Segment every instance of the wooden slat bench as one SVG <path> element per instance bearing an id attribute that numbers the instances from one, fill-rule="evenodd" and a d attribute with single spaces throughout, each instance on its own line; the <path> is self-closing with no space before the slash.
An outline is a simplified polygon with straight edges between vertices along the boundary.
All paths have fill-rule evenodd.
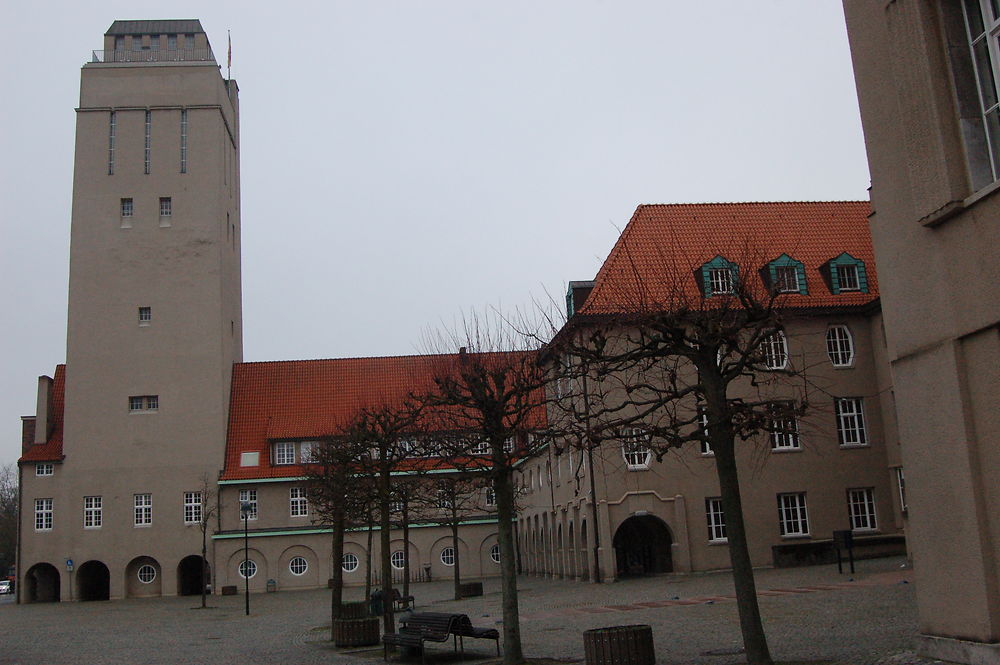
<path id="1" fill-rule="evenodd" d="M 396 611 L 410 609 L 414 608 L 415 603 L 414 595 L 403 596 L 398 588 L 392 588 L 392 597 L 393 609 Z"/>
<path id="2" fill-rule="evenodd" d="M 454 639 L 454 647 L 456 651 L 460 648 L 464 655 L 464 637 L 495 640 L 498 655 L 500 655 L 499 640 L 499 631 L 493 628 L 475 627 L 467 615 L 433 612 L 421 612 L 412 614 L 401 620 L 400 632 L 383 635 L 384 660 L 388 660 L 389 645 L 413 647 L 421 650 L 421 663 L 425 662 L 424 642 L 446 642 L 450 636 Z"/>
<path id="3" fill-rule="evenodd" d="M 452 632 L 459 637 L 463 654 L 464 652 L 464 637 L 480 639 L 491 639 L 495 641 L 498 657 L 500 654 L 499 641 L 500 635 L 498 630 L 494 628 L 480 627 L 476 627 L 471 624 L 471 621 L 467 615 L 459 615 L 459 619 L 452 625 Z"/>

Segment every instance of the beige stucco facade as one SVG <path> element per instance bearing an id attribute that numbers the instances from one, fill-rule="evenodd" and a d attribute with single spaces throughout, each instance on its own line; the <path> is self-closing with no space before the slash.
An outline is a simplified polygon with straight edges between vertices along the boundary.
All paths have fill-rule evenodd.
<path id="1" fill-rule="evenodd" d="M 918 2 L 914 0 L 875 3 L 862 0 L 844 1 L 872 181 L 872 232 L 881 279 L 885 318 L 910 511 L 909 537 L 915 565 L 922 651 L 955 662 L 991 663 L 1000 661 L 1000 412 L 1000 269 L 996 249 L 1000 241 L 1000 200 L 987 142 L 962 3 L 955 1 Z M 979 62 L 982 86 L 996 76 L 996 62 Z"/>

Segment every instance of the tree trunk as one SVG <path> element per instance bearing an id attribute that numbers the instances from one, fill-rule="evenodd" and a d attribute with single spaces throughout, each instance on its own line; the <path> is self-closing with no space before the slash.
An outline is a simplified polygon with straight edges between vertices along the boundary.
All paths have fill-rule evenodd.
<path id="1" fill-rule="evenodd" d="M 409 520 L 408 497 L 404 497 L 402 503 L 402 530 L 404 546 L 404 565 L 403 588 L 402 593 L 403 597 L 408 597 L 409 595 L 411 569 L 409 555 Z"/>
<path id="2" fill-rule="evenodd" d="M 207 554 L 207 521 L 202 521 L 202 549 L 201 572 L 201 607 L 206 609 L 206 576 Z"/>
<path id="3" fill-rule="evenodd" d="M 392 582 L 390 542 L 391 531 L 389 505 L 390 501 L 390 466 L 383 466 L 380 471 L 379 486 L 380 542 L 380 565 L 382 581 L 381 585 L 383 609 L 383 629 L 385 634 L 395 633 L 392 594 Z M 382 460 L 387 457 L 383 450 Z"/>
<path id="4" fill-rule="evenodd" d="M 344 537 L 345 523 L 343 515 L 338 512 L 333 521 L 332 557 L 333 565 L 331 573 L 332 582 L 331 589 L 331 640 L 335 639 L 334 633 L 336 621 L 340 618 L 341 614 L 343 591 L 343 570 L 342 563 L 344 548 Z"/>
<path id="5" fill-rule="evenodd" d="M 762 623 L 755 586 L 754 574 L 749 552 L 743 515 L 739 482 L 731 429 L 719 426 L 721 436 L 711 437 L 720 487 L 725 521 L 725 525 L 741 629 L 748 665 L 773 665 Z"/>
<path id="6" fill-rule="evenodd" d="M 461 600 L 462 596 L 461 589 L 460 561 L 458 527 L 459 527 L 455 499 L 452 495 L 451 523 L 452 539 L 452 545 L 454 552 L 453 578 L 454 582 L 454 600 Z"/>
<path id="7" fill-rule="evenodd" d="M 509 468 L 498 469 L 495 478 L 495 487 L 497 502 L 498 524 L 498 540 L 500 555 L 504 649 L 503 665 L 520 665 L 524 660 L 520 635 L 518 598 L 514 548 L 513 525 L 515 514 L 514 493 L 511 481 L 511 473 Z"/>
<path id="8" fill-rule="evenodd" d="M 365 601 L 369 601 L 371 597 L 372 579 L 372 555 L 374 518 L 370 507 L 367 511 L 367 540 L 366 563 L 366 570 Z"/>
<path id="9" fill-rule="evenodd" d="M 593 449 L 588 441 L 586 452 L 589 466 L 588 472 L 590 485 L 591 523 L 590 533 L 593 538 L 593 566 L 592 579 L 594 583 L 602 583 L 602 574 L 599 557 L 600 539 L 600 531 L 598 527 L 598 507 L 596 498 L 595 477 L 595 471 L 593 465 Z"/>

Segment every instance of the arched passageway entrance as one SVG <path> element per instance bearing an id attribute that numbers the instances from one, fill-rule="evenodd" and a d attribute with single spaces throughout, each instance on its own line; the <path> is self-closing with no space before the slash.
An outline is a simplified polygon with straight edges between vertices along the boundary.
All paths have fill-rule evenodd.
<path id="1" fill-rule="evenodd" d="M 58 602 L 60 598 L 60 578 L 58 570 L 52 565 L 47 563 L 40 563 L 31 567 L 27 572 L 24 579 L 24 591 L 23 598 L 25 602 Z"/>
<path id="2" fill-rule="evenodd" d="M 207 586 L 211 584 L 209 564 L 199 555 L 189 555 L 180 561 L 177 570 L 177 591 L 178 595 L 200 595 L 202 591 L 201 587 L 202 583 L 202 565 L 204 561 L 205 573 L 205 582 Z"/>
<path id="3" fill-rule="evenodd" d="M 671 551 L 672 537 L 669 529 L 663 521 L 653 515 L 643 515 L 627 518 L 616 530 L 613 541 L 617 564 L 617 575 L 621 577 L 646 575 L 672 572 L 672 562 Z"/>
<path id="4" fill-rule="evenodd" d="M 110 572 L 106 565 L 100 561 L 92 560 L 86 562 L 79 567 L 76 572 L 77 596 L 80 601 L 87 601 L 108 600 L 110 596 Z"/>

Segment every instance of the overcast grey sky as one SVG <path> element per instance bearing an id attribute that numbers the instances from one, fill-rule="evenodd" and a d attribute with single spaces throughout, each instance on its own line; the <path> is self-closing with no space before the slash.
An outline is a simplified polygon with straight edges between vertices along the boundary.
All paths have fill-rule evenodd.
<path id="1" fill-rule="evenodd" d="M 268 360 L 414 353 L 423 331 L 473 308 L 497 303 L 513 308 L 564 291 L 567 280 L 592 278 L 638 203 L 865 199 L 869 180 L 840 0 L 759 0 L 740 2 L 548 0 L 344 2 L 34 2 L 11 0 L 2 4 L 6 61 L 0 72 L 2 239 L 0 243 L 0 306 L 4 314 L 0 395 L 0 464 L 19 455 L 20 416 L 35 413 L 35 379 L 64 361 L 72 167 L 79 70 L 114 19 L 200 18 L 224 69 L 227 28 L 232 30 L 233 76 L 241 86 L 243 270 L 245 360 Z"/>

